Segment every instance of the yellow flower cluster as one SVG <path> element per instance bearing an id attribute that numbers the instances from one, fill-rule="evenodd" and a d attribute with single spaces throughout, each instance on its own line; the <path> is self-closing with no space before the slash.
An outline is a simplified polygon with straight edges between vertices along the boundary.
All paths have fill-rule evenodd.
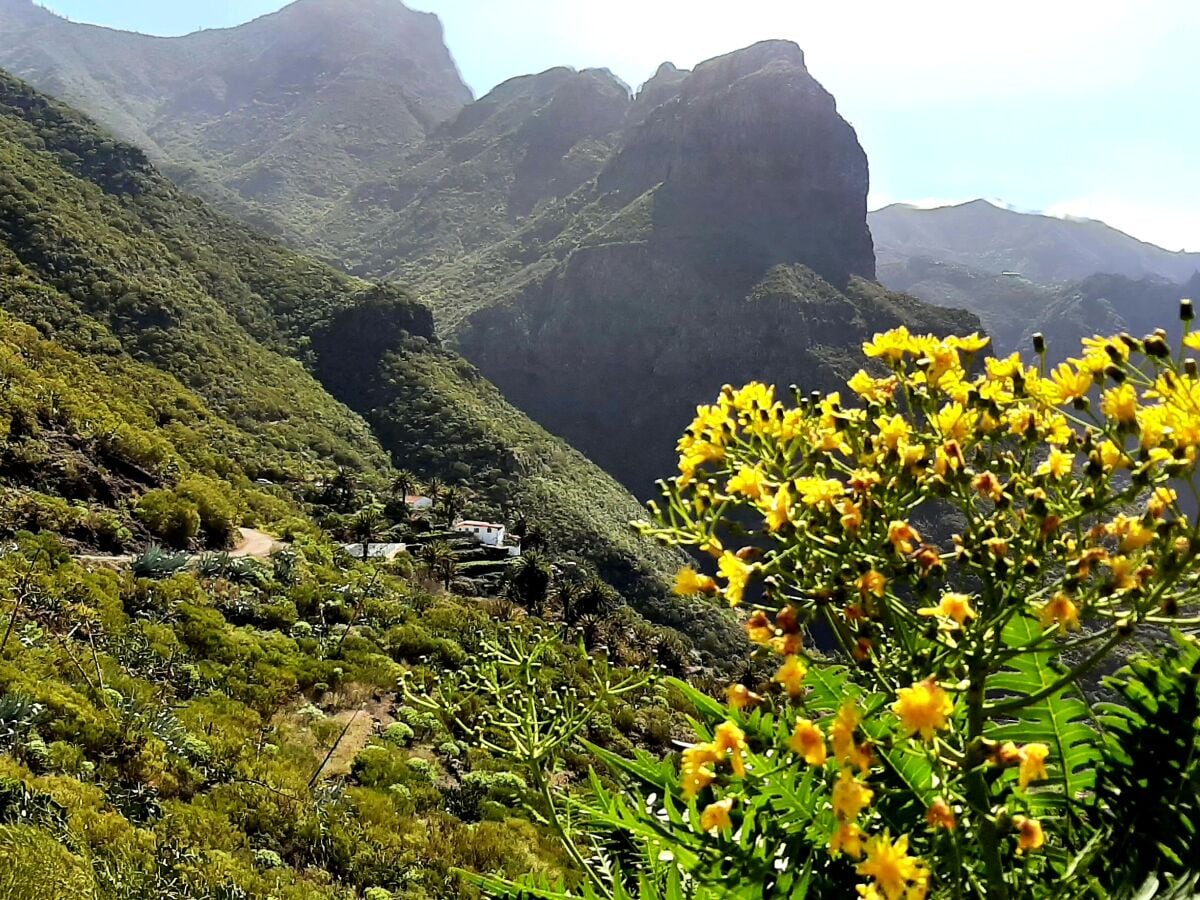
<path id="1" fill-rule="evenodd" d="M 732 772 L 739 777 L 745 776 L 745 757 L 748 747 L 744 733 L 736 723 L 728 721 L 717 727 L 712 742 L 696 744 L 683 751 L 681 766 L 681 786 L 685 796 L 692 798 L 716 779 L 714 765 L 729 761 Z"/>
<path id="2" fill-rule="evenodd" d="M 979 833 L 959 780 L 968 767 L 967 709 L 1013 709 L 1019 698 L 996 698 L 971 671 L 970 647 L 1002 642 L 1012 653 L 1044 647 L 1090 623 L 1067 647 L 1093 640 L 1092 622 L 1124 630 L 1146 619 L 1163 623 L 1186 589 L 1172 586 L 1199 550 L 1174 487 L 1193 478 L 1200 455 L 1200 379 L 1195 362 L 1173 359 L 1163 335 L 1087 338 L 1078 355 L 1052 367 L 1027 364 L 1019 355 L 975 361 L 987 338 L 919 336 L 902 327 L 876 335 L 862 347 L 869 363 L 846 382 L 848 391 L 784 403 L 770 386 L 725 387 L 713 405 L 701 407 L 679 444 L 679 477 L 664 490 L 670 508 L 642 530 L 668 543 L 696 548 L 712 557 L 712 575 L 687 567 L 677 575 L 677 594 L 719 596 L 731 606 L 757 605 L 744 621 L 751 642 L 778 655 L 772 690 L 732 686 L 727 699 L 736 712 L 762 703 L 786 720 L 787 765 L 820 770 L 827 783 L 833 826 L 828 850 L 856 861 L 862 897 L 921 898 L 930 890 L 930 868 L 908 848 L 925 845 L 920 829 L 894 839 L 886 832 L 868 835 L 878 783 L 869 785 L 874 753 L 861 725 L 892 753 L 901 741 L 937 769 L 939 796 L 926 807 L 925 823 L 932 829 Z M 833 715 L 809 702 L 814 676 L 804 658 L 803 639 L 814 622 L 835 639 L 854 680 L 874 694 L 865 709 L 848 700 Z M 694 797 L 714 781 L 720 764 L 742 777 L 747 744 L 738 726 L 727 721 L 711 741 L 685 750 L 681 774 L 684 795 Z M 991 761 L 1017 773 L 994 783 L 1025 809 L 1023 792 L 1047 779 L 1048 746 L 1035 742 L 999 745 Z M 1041 850 L 1047 840 L 1040 821 L 1020 815 L 1002 819 L 1020 854 Z M 730 829 L 734 801 L 726 797 L 704 808 L 702 831 Z M 1200 351 L 1200 334 L 1187 334 L 1183 345 Z"/>

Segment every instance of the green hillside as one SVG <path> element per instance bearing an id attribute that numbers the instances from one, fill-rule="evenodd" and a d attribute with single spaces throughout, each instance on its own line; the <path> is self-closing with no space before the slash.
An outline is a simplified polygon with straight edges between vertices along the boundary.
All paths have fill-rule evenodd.
<path id="1" fill-rule="evenodd" d="M 0 180 L 0 251 L 4 259 L 4 310 L 37 327 L 43 335 L 84 354 L 122 355 L 164 371 L 195 393 L 211 412 L 237 430 L 237 462 L 248 479 L 267 478 L 299 494 L 347 469 L 376 489 L 387 484 L 393 464 L 473 490 L 467 511 L 479 515 L 520 515 L 539 528 L 553 550 L 594 566 L 636 606 L 658 621 L 681 621 L 715 653 L 731 635 L 710 613 L 682 614 L 666 590 L 678 558 L 629 534 L 627 523 L 641 513 L 637 503 L 599 470 L 507 405 L 472 367 L 437 346 L 429 314 L 398 291 L 349 279 L 249 232 L 183 194 L 155 172 L 140 152 L 107 138 L 86 120 L 7 76 L 0 79 Z M 344 316 L 383 297 L 392 316 L 394 345 L 379 346 L 371 364 L 348 383 L 331 374 L 319 356 L 362 360 L 365 346 L 345 326 Z M 309 370 L 325 374 L 336 400 Z"/>

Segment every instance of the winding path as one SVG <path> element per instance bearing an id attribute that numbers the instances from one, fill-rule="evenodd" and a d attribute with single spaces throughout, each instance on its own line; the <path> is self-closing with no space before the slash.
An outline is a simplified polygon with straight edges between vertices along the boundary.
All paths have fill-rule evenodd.
<path id="1" fill-rule="evenodd" d="M 235 547 L 228 552 L 231 557 L 251 557 L 265 560 L 274 552 L 287 546 L 272 536 L 258 530 L 246 528 L 239 528 L 239 539 Z M 129 565 L 135 557 L 131 554 L 119 555 L 82 555 L 74 557 L 77 561 L 82 562 L 115 565 Z M 196 559 L 201 554 L 191 554 L 192 559 Z"/>

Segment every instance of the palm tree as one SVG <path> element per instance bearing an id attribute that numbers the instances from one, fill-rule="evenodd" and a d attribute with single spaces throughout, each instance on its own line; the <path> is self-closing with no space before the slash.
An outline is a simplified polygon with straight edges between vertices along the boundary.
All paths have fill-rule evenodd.
<path id="1" fill-rule="evenodd" d="M 394 474 L 391 484 L 391 489 L 393 496 L 398 497 L 407 508 L 407 497 L 416 493 L 418 486 L 418 482 L 414 473 L 406 469 L 400 469 Z"/>
<path id="2" fill-rule="evenodd" d="M 520 538 L 520 542 L 522 550 L 535 551 L 546 547 L 546 543 L 544 533 L 539 525 L 535 523 L 531 523 L 526 525 Z"/>
<path id="3" fill-rule="evenodd" d="M 344 467 L 339 467 L 336 474 L 327 487 L 333 501 L 340 510 L 349 510 L 353 505 L 357 488 L 354 473 Z"/>
<path id="4" fill-rule="evenodd" d="M 577 581 L 569 578 L 556 578 L 555 585 L 555 597 L 562 611 L 562 620 L 567 626 L 572 627 L 577 624 L 579 619 L 578 604 L 578 599 L 580 591 L 580 586 Z"/>
<path id="5" fill-rule="evenodd" d="M 457 486 L 448 486 L 441 491 L 441 495 L 438 499 L 439 504 L 446 515 L 446 528 L 452 527 L 457 516 L 462 510 L 469 498 L 465 489 Z"/>
<path id="6" fill-rule="evenodd" d="M 545 605 L 552 578 L 552 571 L 549 565 L 539 553 L 529 552 L 521 556 L 512 567 L 510 586 L 516 600 L 526 607 L 534 615 L 541 615 Z"/>
<path id="7" fill-rule="evenodd" d="M 574 621 L 568 621 L 573 625 L 584 617 L 592 617 L 603 618 L 623 604 L 622 598 L 607 584 L 593 575 L 578 588 L 573 611 Z"/>
<path id="8" fill-rule="evenodd" d="M 427 495 L 435 504 L 437 504 L 445 486 L 442 480 L 438 476 L 433 476 L 428 480 L 426 485 Z"/>
<path id="9" fill-rule="evenodd" d="M 358 512 L 350 524 L 350 536 L 354 541 L 362 543 L 363 562 L 368 561 L 371 542 L 383 530 L 383 518 L 378 509 L 374 507 L 366 507 Z"/>
<path id="10" fill-rule="evenodd" d="M 442 580 L 447 591 L 457 568 L 457 559 L 453 549 L 450 544 L 444 541 L 433 541 L 422 546 L 419 556 L 428 578 Z"/>

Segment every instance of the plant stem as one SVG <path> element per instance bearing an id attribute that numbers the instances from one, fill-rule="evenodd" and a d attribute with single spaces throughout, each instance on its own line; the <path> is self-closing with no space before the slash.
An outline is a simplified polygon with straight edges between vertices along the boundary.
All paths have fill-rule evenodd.
<path id="1" fill-rule="evenodd" d="M 1000 852 L 1000 835 L 991 811 L 992 805 L 990 791 L 982 770 L 978 766 L 967 775 L 967 794 L 977 814 L 979 839 L 984 859 L 990 900 L 1007 900 L 1008 894 Z M 967 746 L 982 736 L 986 722 L 985 709 L 987 658 L 980 647 L 973 657 L 970 669 L 970 686 L 967 693 L 968 705 L 968 723 Z"/>

